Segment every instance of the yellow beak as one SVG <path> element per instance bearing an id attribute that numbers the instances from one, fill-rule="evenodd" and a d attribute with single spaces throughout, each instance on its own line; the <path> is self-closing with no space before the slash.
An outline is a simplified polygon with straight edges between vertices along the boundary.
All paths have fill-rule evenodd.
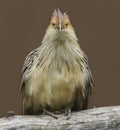
<path id="1" fill-rule="evenodd" d="M 61 23 L 59 25 L 59 30 L 61 31 L 62 30 Z"/>

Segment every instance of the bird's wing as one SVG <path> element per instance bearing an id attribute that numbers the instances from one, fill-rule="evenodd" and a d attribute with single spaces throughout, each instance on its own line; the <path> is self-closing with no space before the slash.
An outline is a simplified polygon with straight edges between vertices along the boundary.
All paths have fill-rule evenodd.
<path id="1" fill-rule="evenodd" d="M 86 86 L 85 84 L 86 88 L 87 90 L 88 88 L 88 95 L 91 95 L 92 93 L 91 89 L 92 89 L 93 86 L 94 88 L 94 82 L 93 77 L 91 71 L 89 67 L 88 60 L 87 56 L 84 54 L 84 63 L 86 64 L 84 64 L 86 67 L 88 75 L 86 82 Z"/>
<path id="2" fill-rule="evenodd" d="M 21 87 L 20 91 L 23 91 L 25 86 L 25 84 L 29 78 L 30 76 L 30 71 L 32 67 L 34 62 L 38 56 L 39 52 L 40 52 L 40 48 L 36 48 L 36 49 L 30 52 L 27 56 L 25 60 L 23 65 L 22 72 L 23 75 L 21 83 Z"/>
<path id="3" fill-rule="evenodd" d="M 88 60 L 87 56 L 84 54 L 84 59 L 85 63 L 84 61 L 87 71 L 87 75 L 88 74 L 87 78 L 85 82 L 85 86 L 86 90 L 85 98 L 83 104 L 83 109 L 87 109 L 88 107 L 88 101 L 89 97 L 92 93 L 92 88 L 94 87 L 94 83 L 93 78 L 91 71 L 89 67 Z"/>
<path id="4" fill-rule="evenodd" d="M 84 97 L 82 96 L 80 95 L 82 95 L 81 88 L 77 88 L 79 89 L 76 93 L 76 97 L 74 103 L 73 110 L 76 111 L 82 109 L 83 109 L 83 110 L 88 108 L 88 99 L 89 97 L 92 93 L 92 88 L 94 87 L 94 83 L 93 78 L 91 71 L 89 67 L 88 60 L 87 56 L 84 54 L 84 53 L 83 51 L 84 56 L 82 60 L 83 63 L 86 69 L 87 73 L 87 77 L 84 84 L 85 88 L 85 93 Z"/>

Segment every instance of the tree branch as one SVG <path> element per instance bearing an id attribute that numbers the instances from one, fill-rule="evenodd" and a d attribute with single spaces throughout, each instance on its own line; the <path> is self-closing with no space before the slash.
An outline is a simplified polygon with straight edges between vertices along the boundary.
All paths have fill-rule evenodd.
<path id="1" fill-rule="evenodd" d="M 64 120 L 64 115 L 62 114 L 59 115 L 59 119 L 55 119 L 49 116 L 44 115 L 34 116 L 23 116 L 21 115 L 11 116 L 7 118 L 5 117 L 0 119 L 0 130 L 119 130 L 120 128 L 120 106 L 110 106 L 112 107 L 107 107 L 95 108 L 83 111 L 76 112 L 72 113 L 72 117 L 68 120 Z"/>

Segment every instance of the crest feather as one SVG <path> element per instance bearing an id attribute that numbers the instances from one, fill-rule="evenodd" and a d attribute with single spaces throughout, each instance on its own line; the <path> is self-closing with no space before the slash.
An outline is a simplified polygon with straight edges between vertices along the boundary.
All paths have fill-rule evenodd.
<path id="1" fill-rule="evenodd" d="M 62 19 L 64 17 L 69 17 L 66 12 L 62 13 L 58 8 L 56 9 L 55 9 L 53 13 L 53 17 L 59 17 L 57 18 Z"/>

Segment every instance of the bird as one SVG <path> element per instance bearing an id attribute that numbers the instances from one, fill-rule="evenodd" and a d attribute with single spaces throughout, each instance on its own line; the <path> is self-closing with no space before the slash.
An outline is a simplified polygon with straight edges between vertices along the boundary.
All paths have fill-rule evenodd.
<path id="1" fill-rule="evenodd" d="M 49 25 L 41 42 L 40 46 L 29 53 L 26 58 L 24 62 L 22 70 L 21 91 L 23 99 L 23 111 L 24 115 L 39 115 L 43 113 L 52 116 L 58 120 L 58 116 L 54 113 L 57 111 L 60 112 L 64 112 L 66 119 L 70 119 L 72 111 L 77 111 L 84 110 L 88 109 L 88 103 L 94 84 L 93 77 L 89 66 L 88 59 L 86 55 L 79 45 L 79 41 L 76 35 L 75 30 L 70 20 L 69 16 L 66 12 L 62 13 L 59 9 L 54 9 Z"/>

